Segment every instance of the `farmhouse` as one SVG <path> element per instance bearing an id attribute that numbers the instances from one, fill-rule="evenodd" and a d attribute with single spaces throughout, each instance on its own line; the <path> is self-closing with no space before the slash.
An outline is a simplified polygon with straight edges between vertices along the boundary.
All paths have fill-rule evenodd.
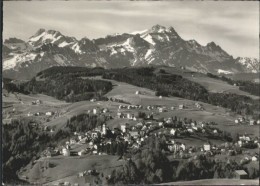
<path id="1" fill-rule="evenodd" d="M 70 156 L 70 150 L 66 148 L 63 148 L 62 150 L 62 154 L 65 156 Z"/>
<path id="2" fill-rule="evenodd" d="M 92 98 L 94 99 L 89 100 L 92 102 L 96 102 L 96 99 Z"/>
<path id="3" fill-rule="evenodd" d="M 97 108 L 94 108 L 93 110 L 93 114 L 99 114 L 100 112 L 101 111 Z"/>
<path id="4" fill-rule="evenodd" d="M 249 124 L 252 125 L 256 124 L 255 120 L 250 120 Z"/>
<path id="5" fill-rule="evenodd" d="M 139 90 L 138 92 L 137 90 L 135 94 L 137 95 L 140 94 Z"/>
<path id="6" fill-rule="evenodd" d="M 179 108 L 180 110 L 185 108 L 183 104 L 179 105 Z"/>
<path id="7" fill-rule="evenodd" d="M 254 156 L 250 159 L 252 159 L 252 161 L 258 161 L 258 157 L 256 156 Z"/>
<path id="8" fill-rule="evenodd" d="M 176 131 L 175 129 L 171 129 L 170 132 L 171 135 L 175 135 Z"/>
<path id="9" fill-rule="evenodd" d="M 50 111 L 48 111 L 48 113 L 47 111 L 45 115 L 48 116 L 52 116 L 54 113 Z"/>
<path id="10" fill-rule="evenodd" d="M 85 154 L 85 150 L 82 150 L 78 152 L 78 156 L 81 156 Z"/>
<path id="11" fill-rule="evenodd" d="M 247 179 L 248 178 L 248 174 L 243 170 L 236 170 L 235 173 L 235 177 L 238 179 Z"/>
<path id="12" fill-rule="evenodd" d="M 125 123 L 127 124 L 122 124 L 121 126 L 121 130 L 124 134 L 125 133 L 129 126 L 129 124 Z"/>
<path id="13" fill-rule="evenodd" d="M 210 151 L 211 147 L 212 146 L 208 143 L 206 143 L 203 145 L 204 151 Z"/>

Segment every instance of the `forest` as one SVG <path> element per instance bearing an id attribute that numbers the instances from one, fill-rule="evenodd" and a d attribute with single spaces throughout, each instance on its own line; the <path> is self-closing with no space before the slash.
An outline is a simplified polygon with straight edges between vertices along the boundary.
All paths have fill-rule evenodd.
<path id="1" fill-rule="evenodd" d="M 25 182 L 21 180 L 17 177 L 17 171 L 22 167 L 35 160 L 39 158 L 42 151 L 47 147 L 55 147 L 62 139 L 66 138 L 69 134 L 66 130 L 59 130 L 55 135 L 51 135 L 40 128 L 40 127 L 32 125 L 35 122 L 27 119 L 22 119 L 20 120 L 14 120 L 11 124 L 2 126 L 2 158 L 3 182 L 8 183 L 25 184 Z"/>
<path id="2" fill-rule="evenodd" d="M 38 93 L 45 94 L 56 98 L 60 100 L 64 100 L 68 102 L 75 102 L 85 100 L 89 100 L 95 98 L 98 100 L 102 100 L 106 99 L 102 96 L 112 89 L 112 85 L 110 82 L 99 80 L 86 79 L 82 79 L 77 73 L 73 75 L 73 70 L 71 72 L 64 70 L 63 72 L 63 68 L 55 73 L 56 68 L 52 68 L 48 70 L 38 73 L 38 75 L 31 80 L 27 82 L 19 84 L 15 84 L 7 81 L 4 85 L 5 89 L 10 92 L 18 92 L 26 94 L 33 93 L 31 94 Z M 89 75 L 95 73 L 95 69 L 88 74 Z M 74 69 L 78 71 L 78 68 Z"/>

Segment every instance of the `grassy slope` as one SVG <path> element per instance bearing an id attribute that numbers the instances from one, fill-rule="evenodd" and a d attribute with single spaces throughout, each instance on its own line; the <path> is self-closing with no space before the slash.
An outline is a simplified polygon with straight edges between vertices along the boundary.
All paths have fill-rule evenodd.
<path id="1" fill-rule="evenodd" d="M 118 157 L 109 155 L 87 155 L 79 157 L 79 156 L 64 157 L 60 155 L 60 156 L 49 158 L 43 158 L 39 160 L 33 165 L 27 165 L 23 170 L 20 176 L 27 176 L 30 183 L 47 184 L 52 184 L 63 181 L 68 181 L 73 178 L 75 182 L 78 182 L 76 178 L 79 172 L 82 172 L 86 170 L 95 169 L 98 171 L 102 171 L 106 175 L 111 174 L 111 171 L 115 168 L 122 165 L 123 161 L 117 161 Z M 51 167 L 48 167 L 49 164 L 54 165 Z M 49 168 L 44 169 L 46 166 Z"/>
<path id="2" fill-rule="evenodd" d="M 169 73 L 177 74 L 181 75 L 185 78 L 191 81 L 193 81 L 200 84 L 206 88 L 209 92 L 220 93 L 224 92 L 229 93 L 233 93 L 235 94 L 248 96 L 252 98 L 253 99 L 259 99 L 259 97 L 257 96 L 251 95 L 251 94 L 244 91 L 239 90 L 239 87 L 235 86 L 233 86 L 224 81 L 211 78 L 204 74 L 193 72 L 186 70 L 182 70 L 174 68 L 165 68 L 165 71 Z"/>

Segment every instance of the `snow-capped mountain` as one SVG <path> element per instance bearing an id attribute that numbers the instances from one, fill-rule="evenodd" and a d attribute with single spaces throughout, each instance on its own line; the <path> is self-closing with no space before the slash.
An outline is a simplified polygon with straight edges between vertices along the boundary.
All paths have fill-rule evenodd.
<path id="1" fill-rule="evenodd" d="M 259 72 L 260 65 L 259 60 L 255 58 L 243 57 L 238 57 L 236 60 L 236 62 L 244 66 L 248 71 L 248 72 L 252 72 L 255 73 Z"/>
<path id="2" fill-rule="evenodd" d="M 182 66 L 195 71 L 216 73 L 259 72 L 259 62 L 257 59 L 245 58 L 239 58 L 235 59 L 214 42 L 210 42 L 206 46 L 200 45 L 196 40 L 183 40 L 173 27 L 167 28 L 159 25 L 155 25 L 149 29 L 128 33 L 109 35 L 104 38 L 100 38 L 91 40 L 85 37 L 79 40 L 73 37 L 65 36 L 58 31 L 50 30 L 40 29 L 31 37 L 26 41 L 14 38 L 10 38 L 3 43 L 2 51 L 3 61 L 3 75 L 12 78 L 31 78 L 38 72 L 52 66 L 83 66 L 92 67 L 101 66 L 107 68 L 116 68 L 130 66 L 157 65 L 165 65 L 178 67 Z"/>

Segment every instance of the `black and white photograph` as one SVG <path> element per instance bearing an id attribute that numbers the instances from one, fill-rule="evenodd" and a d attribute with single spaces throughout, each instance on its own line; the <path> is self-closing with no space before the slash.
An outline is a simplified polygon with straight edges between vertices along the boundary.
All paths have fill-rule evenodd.
<path id="1" fill-rule="evenodd" d="M 1 171 L 2 185 L 60 185 L 75 186 L 108 185 L 259 185 L 259 152 L 260 146 L 259 131 L 260 121 L 259 16 L 259 1 L 162 1 L 98 0 L 87 1 L 73 0 L 42 0 L 20 1 L 2 1 L 2 86 Z"/>

